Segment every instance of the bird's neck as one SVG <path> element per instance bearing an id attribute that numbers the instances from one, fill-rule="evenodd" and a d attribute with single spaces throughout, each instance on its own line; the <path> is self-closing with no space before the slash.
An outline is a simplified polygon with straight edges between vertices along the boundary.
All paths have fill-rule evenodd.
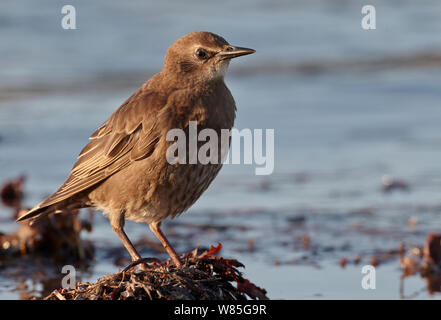
<path id="1" fill-rule="evenodd" d="M 167 88 L 171 90 L 192 89 L 194 90 L 207 89 L 225 85 L 224 82 L 224 77 L 206 78 L 184 74 L 185 75 L 180 74 L 172 73 L 163 70 L 157 74 L 152 78 L 152 82 L 155 82 L 161 85 L 162 88 Z"/>

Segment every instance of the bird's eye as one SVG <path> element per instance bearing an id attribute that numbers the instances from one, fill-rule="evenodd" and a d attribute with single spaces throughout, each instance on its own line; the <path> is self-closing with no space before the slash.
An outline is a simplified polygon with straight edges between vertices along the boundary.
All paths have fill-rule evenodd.
<path id="1" fill-rule="evenodd" d="M 226 48 L 226 51 L 232 51 L 233 49 L 234 48 L 230 46 Z"/>
<path id="2" fill-rule="evenodd" d="M 196 56 L 201 59 L 206 59 L 207 57 L 207 52 L 205 50 L 201 49 L 197 49 L 196 52 Z"/>

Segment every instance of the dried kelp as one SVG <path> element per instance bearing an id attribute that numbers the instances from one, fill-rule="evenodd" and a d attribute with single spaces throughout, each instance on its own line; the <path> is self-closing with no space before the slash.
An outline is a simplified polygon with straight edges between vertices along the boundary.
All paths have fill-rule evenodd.
<path id="1" fill-rule="evenodd" d="M 6 207 L 10 207 L 14 209 L 14 213 L 13 217 L 16 218 L 20 210 L 22 205 L 23 193 L 23 185 L 26 179 L 24 175 L 23 175 L 15 179 L 5 182 L 0 189 L 0 197 L 1 201 Z"/>
<path id="2" fill-rule="evenodd" d="M 90 211 L 90 219 L 80 219 L 77 210 L 63 212 L 55 215 L 44 216 L 33 224 L 25 221 L 19 224 L 17 230 L 9 234 L 4 234 L 0 233 L 0 266 L 6 263 L 10 264 L 25 255 L 32 254 L 49 258 L 57 262 L 88 262 L 93 256 L 93 245 L 89 242 L 82 241 L 80 235 L 82 230 L 92 231 L 92 214 Z M 28 211 L 22 208 L 24 175 L 14 180 L 8 181 L 0 188 L 0 195 L 1 201 L 4 205 L 13 209 L 14 211 L 11 217 L 14 220 Z"/>
<path id="3" fill-rule="evenodd" d="M 93 247 L 89 242 L 85 242 L 81 240 L 80 234 L 82 230 L 91 230 L 91 222 L 87 220 L 81 220 L 78 216 L 77 212 L 67 212 L 56 215 L 46 216 L 31 225 L 27 222 L 23 222 L 16 231 L 10 234 L 0 235 L 0 258 L 19 258 L 26 254 L 35 254 L 45 256 L 51 258 L 55 261 L 60 262 L 86 261 L 93 257 Z M 23 210 L 18 214 L 22 214 L 27 210 Z"/>
<path id="4" fill-rule="evenodd" d="M 401 257 L 400 261 L 403 274 L 402 275 L 403 279 L 410 276 L 419 275 L 426 281 L 427 287 L 429 294 L 433 294 L 435 292 L 441 292 L 441 234 L 428 233 L 427 240 L 424 248 L 413 246 L 407 250 L 406 254 Z"/>
<path id="5" fill-rule="evenodd" d="M 132 264 L 127 268 L 115 274 L 108 275 L 93 283 L 78 283 L 75 289 L 62 289 L 53 292 L 44 299 L 49 300 L 154 300 L 158 299 L 173 300 L 177 299 L 188 300 L 245 300 L 249 298 L 254 299 L 268 299 L 265 290 L 258 287 L 243 277 L 238 268 L 244 266 L 235 259 L 227 259 L 212 255 L 222 248 L 220 244 L 218 247 L 213 247 L 197 256 L 197 249 L 186 255 L 183 260 L 183 267 L 179 270 L 168 260 L 163 263 L 158 263 L 156 259 L 143 259 L 148 263 L 145 268 L 138 268 Z"/>

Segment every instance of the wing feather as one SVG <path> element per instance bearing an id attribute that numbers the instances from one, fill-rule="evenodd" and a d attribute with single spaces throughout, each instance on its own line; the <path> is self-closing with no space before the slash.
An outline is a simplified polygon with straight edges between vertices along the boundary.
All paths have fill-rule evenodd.
<path id="1" fill-rule="evenodd" d="M 51 205 L 64 200 L 97 184 L 136 161 L 147 157 L 151 155 L 160 138 L 159 133 L 155 130 L 158 111 L 166 105 L 166 100 L 154 92 L 145 91 L 141 88 L 116 110 L 107 121 L 100 126 L 90 137 L 91 141 L 81 151 L 69 177 L 58 191 L 38 205 L 39 208 Z"/>

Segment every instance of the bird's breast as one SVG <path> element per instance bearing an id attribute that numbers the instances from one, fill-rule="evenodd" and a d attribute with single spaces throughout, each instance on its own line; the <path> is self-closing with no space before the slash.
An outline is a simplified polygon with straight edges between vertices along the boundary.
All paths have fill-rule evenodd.
<path id="1" fill-rule="evenodd" d="M 175 121 L 171 121 L 175 128 L 187 128 L 189 121 L 196 121 L 201 128 L 224 129 L 231 129 L 234 123 L 236 107 L 234 99 L 223 81 L 204 86 L 194 87 L 183 90 L 177 90 L 174 94 L 170 96 L 168 103 L 171 109 L 171 118 Z"/>

